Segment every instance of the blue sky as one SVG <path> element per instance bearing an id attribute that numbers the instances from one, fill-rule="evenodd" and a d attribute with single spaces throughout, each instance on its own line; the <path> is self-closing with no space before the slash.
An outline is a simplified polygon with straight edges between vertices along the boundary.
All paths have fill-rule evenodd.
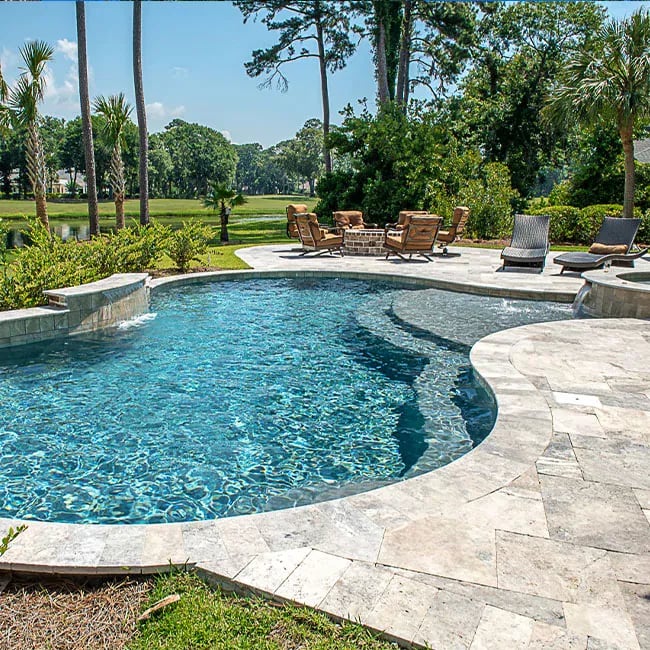
<path id="1" fill-rule="evenodd" d="M 224 132 L 236 143 L 259 142 L 266 147 L 293 136 L 307 119 L 321 116 L 322 112 L 317 62 L 314 58 L 293 63 L 285 68 L 290 87 L 287 93 L 258 88 L 259 79 L 250 79 L 242 66 L 253 50 L 271 45 L 276 37 L 259 22 L 243 24 L 241 13 L 227 1 L 215 2 L 143 2 L 143 72 L 149 131 L 159 131 L 174 117 L 203 124 Z M 55 59 L 49 69 L 48 92 L 42 112 L 68 119 L 78 115 L 75 6 L 73 1 L 56 2 L 0 2 L 0 63 L 9 82 L 18 74 L 19 49 L 27 40 L 42 39 L 56 47 Z M 124 92 L 133 103 L 131 45 L 131 2 L 87 2 L 86 14 L 91 97 Z M 339 111 L 348 103 L 364 97 L 372 100 L 375 90 L 371 53 L 365 42 L 345 67 L 330 78 L 331 110 L 333 121 L 337 121 Z M 604 2 L 612 16 L 621 17 L 648 3 L 640 2 Z"/>

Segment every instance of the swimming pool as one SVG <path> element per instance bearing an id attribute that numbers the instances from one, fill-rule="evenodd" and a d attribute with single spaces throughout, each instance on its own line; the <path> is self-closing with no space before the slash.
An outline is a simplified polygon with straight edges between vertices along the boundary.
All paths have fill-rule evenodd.
<path id="1" fill-rule="evenodd" d="M 495 418 L 494 401 L 472 374 L 468 357 L 471 341 L 446 336 L 443 326 L 425 327 L 410 315 L 430 292 L 404 289 L 392 284 L 344 279 L 268 279 L 219 282 L 158 288 L 152 296 L 151 313 L 111 331 L 5 350 L 0 354 L 0 516 L 82 523 L 154 523 L 199 520 L 292 506 L 364 490 L 440 467 L 467 452 L 490 432 Z M 570 317 L 567 307 L 560 305 L 490 299 L 494 314 L 509 309 L 508 325 Z M 438 292 L 441 311 L 461 295 Z M 496 329 L 503 327 L 503 319 L 493 319 Z M 448 321 L 450 335 L 457 329 Z"/>

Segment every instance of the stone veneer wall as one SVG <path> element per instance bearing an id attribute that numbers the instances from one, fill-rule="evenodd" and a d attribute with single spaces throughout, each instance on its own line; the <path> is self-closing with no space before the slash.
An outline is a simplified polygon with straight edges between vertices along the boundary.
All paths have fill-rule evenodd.
<path id="1" fill-rule="evenodd" d="M 378 256 L 385 255 L 386 251 L 383 247 L 384 235 L 384 230 L 356 230 L 350 229 L 345 231 L 343 251 L 345 255 L 358 256 Z"/>
<path id="2" fill-rule="evenodd" d="M 585 280 L 584 295 L 581 307 L 588 316 L 601 317 L 632 318 L 650 319 L 650 284 L 643 284 L 630 279 L 634 278 L 650 281 L 650 273 L 626 271 L 616 273 L 613 269 L 608 272 L 602 271 L 594 271 L 583 274 Z"/>
<path id="3" fill-rule="evenodd" d="M 0 348 L 29 343 L 111 327 L 125 320 L 148 312 L 148 292 L 146 281 L 149 276 L 144 273 L 116 274 L 99 281 L 75 287 L 46 291 L 45 295 L 49 298 L 49 306 L 0 312 Z"/>

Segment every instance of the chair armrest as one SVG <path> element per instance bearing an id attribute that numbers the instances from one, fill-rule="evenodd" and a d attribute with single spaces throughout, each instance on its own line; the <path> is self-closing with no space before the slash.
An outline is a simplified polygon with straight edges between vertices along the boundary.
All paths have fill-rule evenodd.
<path id="1" fill-rule="evenodd" d="M 390 230 L 397 230 L 398 223 L 386 223 L 384 227 L 385 232 L 387 232 Z"/>

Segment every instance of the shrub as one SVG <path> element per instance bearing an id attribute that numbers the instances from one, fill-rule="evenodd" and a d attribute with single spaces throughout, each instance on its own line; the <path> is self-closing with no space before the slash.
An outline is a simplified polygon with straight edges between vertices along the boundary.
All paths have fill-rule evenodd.
<path id="1" fill-rule="evenodd" d="M 186 272 L 189 268 L 191 261 L 198 260 L 197 256 L 203 253 L 207 250 L 209 242 L 215 236 L 213 228 L 203 224 L 199 221 L 195 220 L 191 220 L 182 224 L 182 228 L 172 231 L 167 240 L 167 244 L 166 251 L 181 272 Z"/>
<path id="2" fill-rule="evenodd" d="M 88 242 L 64 241 L 44 228 L 38 221 L 30 223 L 29 236 L 30 244 L 21 250 L 16 259 L 10 265 L 3 265 L 3 274 L 0 280 L 0 309 L 12 309 L 38 306 L 47 302 L 43 294 L 45 290 L 81 284 L 94 281 L 115 273 L 126 272 L 141 272 L 152 267 L 157 259 L 163 254 L 170 231 L 168 227 L 153 224 L 148 227 L 136 226 L 123 229 L 114 234 L 95 238 Z"/>
<path id="3" fill-rule="evenodd" d="M 0 286 L 0 306 L 4 309 L 11 309 L 38 306 L 47 302 L 43 294 L 43 290 L 81 284 L 101 278 L 93 262 L 92 247 L 75 241 L 63 242 L 58 236 L 52 235 L 39 223 L 33 222 L 29 234 L 32 243 L 23 249 L 15 260 L 5 269 Z"/>
<path id="4" fill-rule="evenodd" d="M 529 210 L 528 212 L 533 215 L 549 214 L 551 218 L 550 221 L 549 238 L 551 242 L 558 243 L 572 243 L 576 242 L 577 232 L 580 228 L 581 213 L 580 209 L 572 206 L 560 205 L 552 205 Z"/>
<path id="5" fill-rule="evenodd" d="M 650 245 L 650 209 L 642 215 L 642 220 L 636 239 L 636 243 L 641 244 Z"/>

